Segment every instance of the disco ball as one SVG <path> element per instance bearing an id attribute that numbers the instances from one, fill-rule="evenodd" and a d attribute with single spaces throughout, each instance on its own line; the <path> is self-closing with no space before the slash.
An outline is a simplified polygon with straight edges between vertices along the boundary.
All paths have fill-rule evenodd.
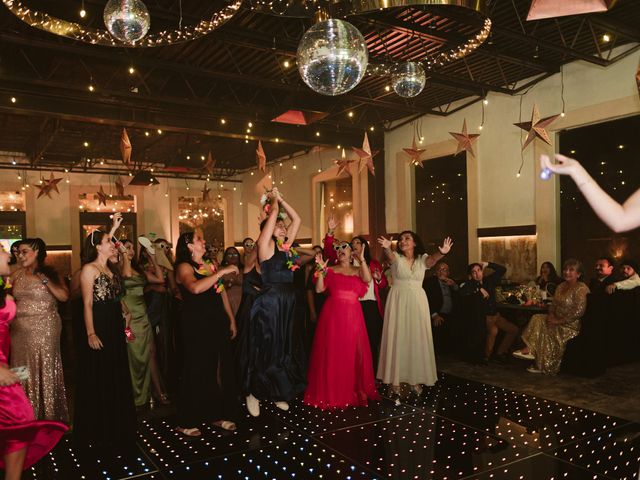
<path id="1" fill-rule="evenodd" d="M 105 25 L 110 34 L 117 39 L 123 42 L 132 44 L 143 38 L 148 32 L 150 25 L 150 16 L 146 6 L 141 0 L 109 0 L 105 7 L 103 16 Z"/>
<path id="2" fill-rule="evenodd" d="M 363 79 L 368 63 L 368 52 L 364 38 L 358 29 L 346 21 L 338 19 L 330 19 L 317 23 L 306 31 L 298 46 L 297 53 L 297 62 L 299 71 L 303 80 L 311 89 L 320 94 L 333 96 L 343 94 L 351 90 Z"/>
<path id="3" fill-rule="evenodd" d="M 416 62 L 407 62 L 398 66 L 394 73 L 393 72 L 392 80 L 394 91 L 400 96 L 406 98 L 414 97 L 420 94 L 425 86 L 426 80 L 425 70 L 421 64 Z"/>

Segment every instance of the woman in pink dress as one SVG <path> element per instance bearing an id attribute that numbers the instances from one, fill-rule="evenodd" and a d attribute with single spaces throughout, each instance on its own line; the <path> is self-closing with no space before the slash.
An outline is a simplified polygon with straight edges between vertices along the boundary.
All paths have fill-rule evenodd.
<path id="1" fill-rule="evenodd" d="M 5 470 L 5 480 L 18 480 L 23 470 L 28 468 L 45 455 L 53 448 L 67 429 L 64 424 L 52 421 L 36 421 L 32 407 L 20 385 L 19 379 L 7 366 L 10 345 L 9 324 L 16 314 L 16 305 L 12 298 L 6 296 L 4 282 L 0 276 L 0 470 Z M 9 275 L 9 254 L 0 250 L 0 275 Z"/>
<path id="2" fill-rule="evenodd" d="M 308 385 L 304 397 L 304 403 L 322 409 L 342 408 L 367 405 L 368 399 L 375 400 L 379 399 L 376 387 L 367 332 L 359 298 L 365 295 L 372 278 L 371 273 L 361 251 L 358 267 L 351 265 L 352 250 L 349 243 L 344 242 L 334 245 L 338 259 L 338 265 L 328 268 L 320 253 L 316 257 L 318 271 L 316 289 L 318 293 L 325 291 L 329 293 L 319 317 L 314 338 L 308 373 Z"/>

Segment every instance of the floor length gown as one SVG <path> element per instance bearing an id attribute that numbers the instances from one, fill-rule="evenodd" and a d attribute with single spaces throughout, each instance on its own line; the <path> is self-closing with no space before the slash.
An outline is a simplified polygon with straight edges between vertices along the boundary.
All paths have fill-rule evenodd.
<path id="1" fill-rule="evenodd" d="M 149 402 L 150 398 L 151 378 L 150 357 L 153 338 L 152 330 L 147 313 L 147 308 L 144 295 L 144 287 L 147 280 L 141 275 L 135 274 L 129 278 L 125 278 L 124 283 L 126 293 L 123 300 L 131 314 L 130 327 L 136 339 L 127 344 L 128 355 L 134 402 L 136 406 L 142 406 Z"/>
<path id="2" fill-rule="evenodd" d="M 134 447 L 136 430 L 136 415 L 131 382 L 125 333 L 125 323 L 120 302 L 122 293 L 121 281 L 117 275 L 111 277 L 101 272 L 94 281 L 93 290 L 93 327 L 103 346 L 98 350 L 92 350 L 88 344 L 85 323 L 81 327 L 81 336 L 84 340 L 78 353 L 79 358 L 74 420 L 74 440 L 79 447 L 90 445 L 105 449 L 125 449 Z"/>
<path id="3" fill-rule="evenodd" d="M 242 355 L 246 356 L 246 368 L 242 376 L 242 390 L 244 395 L 252 394 L 260 400 L 279 401 L 291 401 L 306 388 L 304 352 L 299 320 L 304 313 L 296 301 L 297 296 L 294 284 L 294 274 L 287 266 L 287 256 L 275 246 L 273 257 L 260 263 L 263 286 L 262 294 L 255 299 L 251 310 L 247 342 L 243 346 L 246 350 Z"/>
<path id="4" fill-rule="evenodd" d="M 4 460 L 4 455 L 26 448 L 26 456 L 23 469 L 29 468 L 53 448 L 68 428 L 59 422 L 45 420 L 41 421 L 35 420 L 33 408 L 19 383 L 8 386 L 0 386 L 0 470 L 5 469 Z M 0 308 L 0 364 L 6 365 L 10 348 L 9 325 L 16 312 L 16 305 L 11 299 L 6 298 L 4 307 Z"/>
<path id="5" fill-rule="evenodd" d="M 239 414 L 235 376 L 231 352 L 230 321 L 225 311 L 221 295 L 216 292 L 215 286 L 199 294 L 190 293 L 184 286 L 179 285 L 183 300 L 179 325 L 183 356 L 182 371 L 179 391 L 177 425 L 182 428 L 196 428 L 205 423 L 223 420 L 235 421 Z M 193 269 L 197 280 L 206 278 Z"/>
<path id="6" fill-rule="evenodd" d="M 314 338 L 307 379 L 308 385 L 304 397 L 304 403 L 321 409 L 344 408 L 351 406 L 366 406 L 368 399 L 376 400 L 380 398 L 377 392 L 372 364 L 370 346 L 362 310 L 359 300 L 367 291 L 368 286 L 358 275 L 343 275 L 328 269 L 324 282 L 328 296 L 319 317 Z"/>
<path id="7" fill-rule="evenodd" d="M 58 302 L 48 289 L 37 276 L 27 275 L 24 269 L 18 271 L 14 279 L 13 292 L 17 306 L 16 318 L 11 326 L 11 333 L 13 348 L 11 359 L 11 367 L 26 366 L 29 372 L 29 378 L 23 386 L 26 393 L 32 404 L 36 418 L 60 421 L 68 424 L 69 420 L 60 347 L 62 325 L 58 310 Z"/>
<path id="8" fill-rule="evenodd" d="M 415 258 L 412 266 L 404 256 L 393 251 L 394 260 L 391 265 L 392 283 L 386 304 L 377 376 L 386 384 L 398 386 L 402 383 L 432 385 L 437 381 L 437 375 L 431 327 L 430 313 L 427 297 L 422 285 L 426 268 L 426 254 Z"/>

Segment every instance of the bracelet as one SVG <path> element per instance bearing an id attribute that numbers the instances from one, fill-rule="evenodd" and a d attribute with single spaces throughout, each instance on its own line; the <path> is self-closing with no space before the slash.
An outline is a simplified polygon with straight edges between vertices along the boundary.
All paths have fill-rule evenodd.
<path id="1" fill-rule="evenodd" d="M 91 333 L 87 335 L 89 337 L 94 336 L 98 336 L 94 333 Z"/>

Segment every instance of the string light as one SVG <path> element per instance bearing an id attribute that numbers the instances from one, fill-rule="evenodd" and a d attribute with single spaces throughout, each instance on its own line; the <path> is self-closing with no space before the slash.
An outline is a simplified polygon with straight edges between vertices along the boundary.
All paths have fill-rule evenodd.
<path id="1" fill-rule="evenodd" d="M 135 72 L 135 68 L 132 66 L 130 66 L 128 70 L 129 74 L 133 75 Z"/>

